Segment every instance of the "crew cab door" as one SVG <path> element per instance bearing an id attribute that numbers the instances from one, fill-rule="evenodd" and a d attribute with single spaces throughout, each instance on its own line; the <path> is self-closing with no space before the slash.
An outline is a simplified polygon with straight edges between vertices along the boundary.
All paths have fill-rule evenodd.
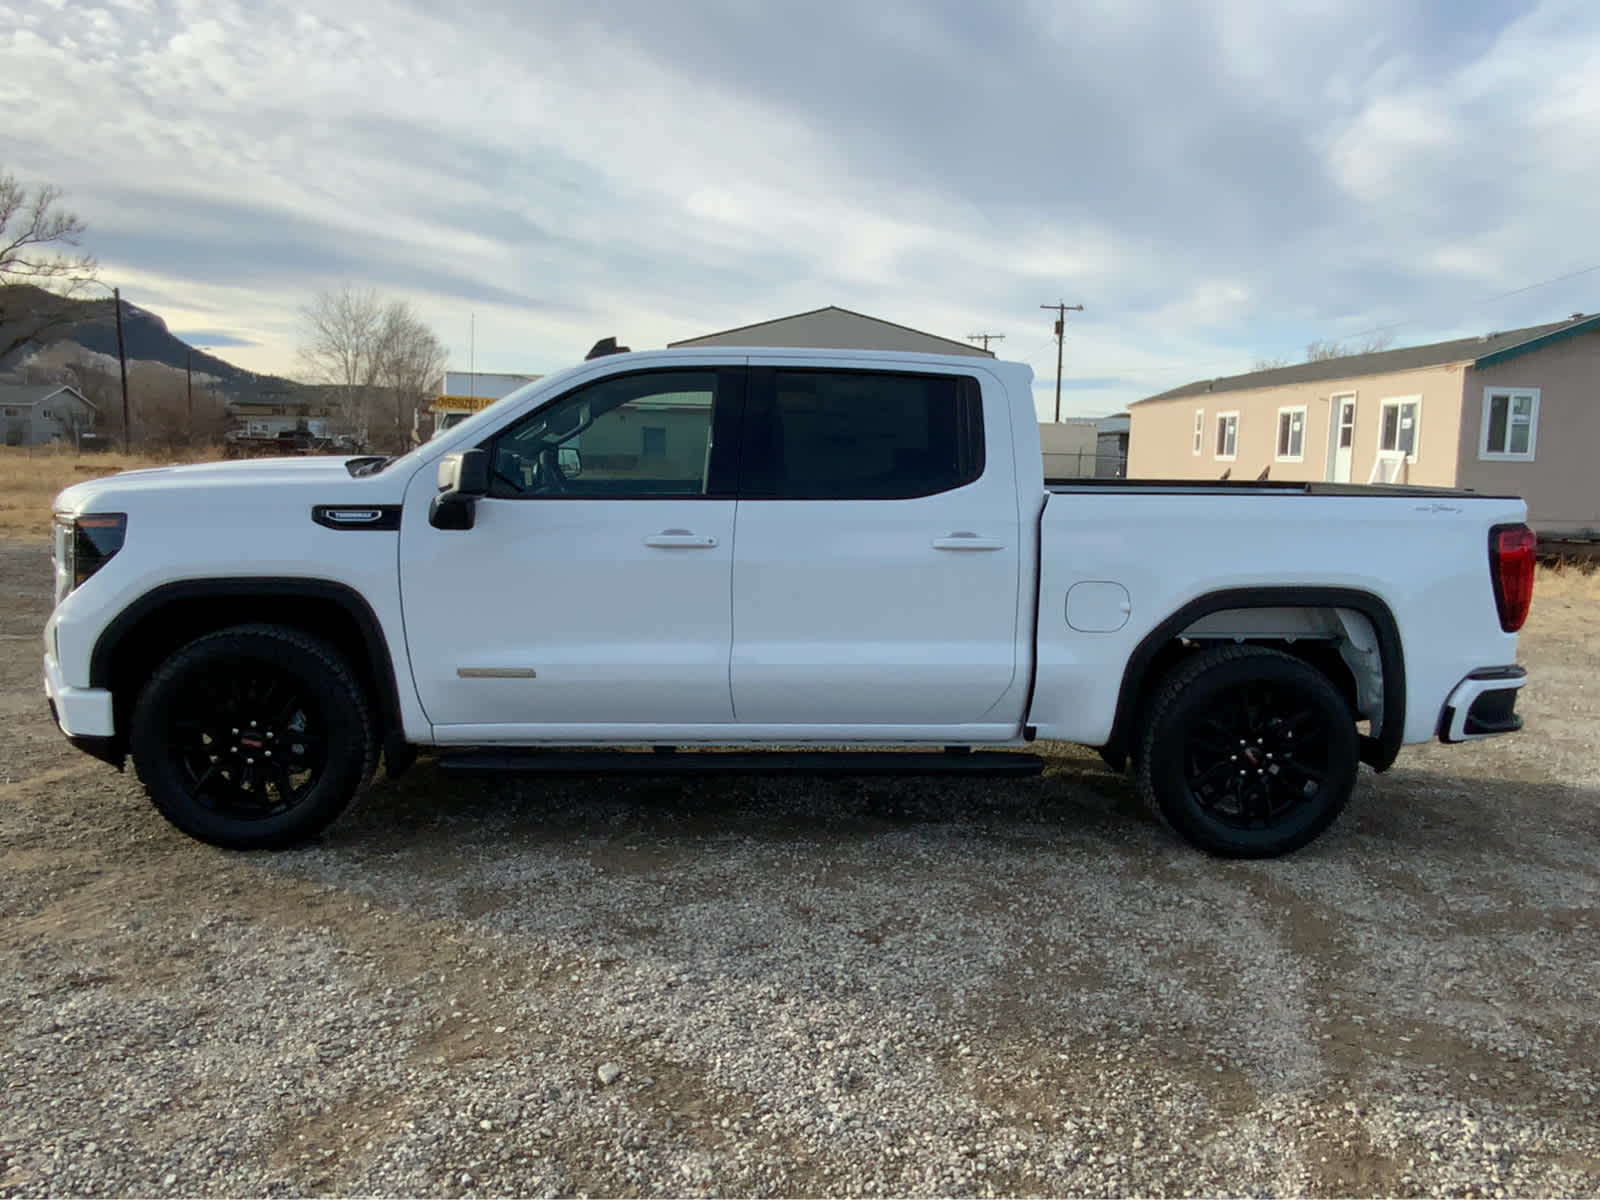
<path id="1" fill-rule="evenodd" d="M 1020 691 L 1013 711 L 997 712 L 1016 679 L 1021 533 L 1006 394 L 988 373 L 784 366 L 781 359 L 752 357 L 744 433 L 733 576 L 733 646 L 731 674 L 735 711 L 741 724 L 867 727 L 951 726 L 1020 721 Z"/>
<path id="2" fill-rule="evenodd" d="M 742 367 L 646 370 L 591 381 L 508 425 L 482 444 L 490 455 L 491 493 L 476 502 L 472 529 L 434 529 L 427 516 L 436 485 L 431 466 L 410 483 L 402 525 L 400 570 L 408 650 L 419 698 L 440 742 L 485 742 L 595 735 L 600 726 L 723 723 L 733 720 L 728 676 L 731 630 L 730 594 L 735 506 L 732 457 L 744 383 Z"/>

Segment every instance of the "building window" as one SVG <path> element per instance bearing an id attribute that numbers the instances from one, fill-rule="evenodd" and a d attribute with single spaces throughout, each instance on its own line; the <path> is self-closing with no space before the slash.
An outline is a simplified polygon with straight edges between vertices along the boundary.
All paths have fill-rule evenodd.
<path id="1" fill-rule="evenodd" d="M 1205 409 L 1196 409 L 1194 413 L 1193 440 L 1193 454 L 1198 457 L 1203 451 L 1205 413 Z"/>
<path id="2" fill-rule="evenodd" d="M 1384 399 L 1381 403 L 1379 454 L 1403 456 L 1407 463 L 1417 462 L 1421 396 Z"/>
<path id="3" fill-rule="evenodd" d="M 1233 461 L 1236 455 L 1239 414 L 1235 412 L 1218 414 L 1217 429 L 1215 459 Z"/>
<path id="4" fill-rule="evenodd" d="M 42 410 L 41 415 L 43 419 L 48 420 L 53 419 L 53 411 L 47 408 Z"/>
<path id="5" fill-rule="evenodd" d="M 1483 460 L 1518 461 L 1532 461 L 1535 456 L 1536 439 L 1540 392 L 1537 388 L 1485 388 L 1479 459 Z"/>
<path id="6" fill-rule="evenodd" d="M 1299 462 L 1303 461 L 1305 426 L 1307 408 L 1302 406 L 1279 409 L 1276 451 L 1276 461 Z"/>
<path id="7" fill-rule="evenodd" d="M 4 410 L 4 416 L 9 417 L 15 417 L 19 415 L 18 409 L 14 407 L 6 407 Z"/>

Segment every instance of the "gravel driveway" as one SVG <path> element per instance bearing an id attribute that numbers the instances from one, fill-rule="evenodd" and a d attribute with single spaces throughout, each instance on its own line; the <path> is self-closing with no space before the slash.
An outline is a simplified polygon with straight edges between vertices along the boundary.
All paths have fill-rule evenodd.
<path id="1" fill-rule="evenodd" d="M 1600 1191 L 1600 750 L 1595 747 L 1600 651 L 1585 626 L 1588 591 L 1537 600 L 1525 645 L 1527 734 L 1488 745 L 1410 750 L 1387 776 L 1364 775 L 1353 805 L 1331 833 L 1291 860 L 1240 865 L 1199 857 L 1139 810 L 1129 783 L 1063 746 L 1043 779 L 1023 781 L 458 781 L 429 763 L 367 795 L 314 849 L 271 855 L 227 854 L 184 839 L 158 818 L 130 779 L 68 749 L 43 714 L 36 639 L 49 603 L 46 549 L 0 542 L 0 945 L 0 1194 L 1171 1194 L 1593 1194 Z"/>

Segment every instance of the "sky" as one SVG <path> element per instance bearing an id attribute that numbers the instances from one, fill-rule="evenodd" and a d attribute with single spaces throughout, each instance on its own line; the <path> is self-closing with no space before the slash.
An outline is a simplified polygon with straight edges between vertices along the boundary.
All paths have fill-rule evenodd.
<path id="1" fill-rule="evenodd" d="M 1063 415 L 1099 415 L 1183 382 L 1248 370 L 1258 359 L 1301 359 L 1310 340 L 1388 334 L 1398 346 L 1515 327 L 1600 309 L 1600 3 L 1376 0 L 822 0 L 348 1 L 305 5 L 217 0 L 0 0 L 0 171 L 65 187 L 105 279 L 183 336 L 249 369 L 295 374 L 300 311 L 318 291 L 350 283 L 413 302 L 460 368 L 538 374 L 571 364 L 608 334 L 637 349 L 833 304 L 954 338 L 1000 332 L 997 354 L 1033 364 L 1041 413 L 1055 402 L 1054 302 L 1085 306 L 1067 317 Z"/>

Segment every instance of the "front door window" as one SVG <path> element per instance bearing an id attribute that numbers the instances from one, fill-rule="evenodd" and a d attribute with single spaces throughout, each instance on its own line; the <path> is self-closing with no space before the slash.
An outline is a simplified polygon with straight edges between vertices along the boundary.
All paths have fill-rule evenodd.
<path id="1" fill-rule="evenodd" d="M 712 435 L 719 406 L 719 375 L 714 370 L 651 372 L 607 378 L 529 414 L 495 439 L 491 449 L 491 495 L 500 498 L 608 498 L 703 497 L 712 493 Z"/>

